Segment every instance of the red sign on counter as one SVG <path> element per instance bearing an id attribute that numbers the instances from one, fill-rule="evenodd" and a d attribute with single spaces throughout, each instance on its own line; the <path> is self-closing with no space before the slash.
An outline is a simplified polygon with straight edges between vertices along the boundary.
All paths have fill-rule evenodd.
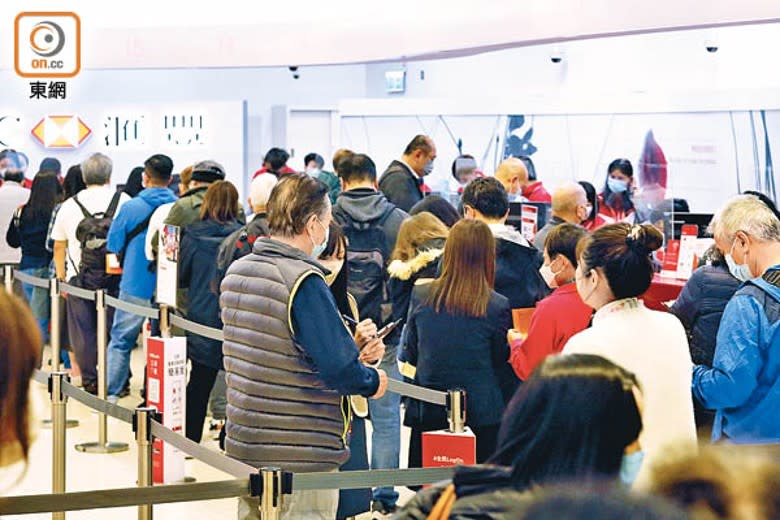
<path id="1" fill-rule="evenodd" d="M 446 430 L 423 432 L 422 437 L 422 464 L 423 468 L 436 467 L 444 467 L 460 465 L 470 465 L 476 463 L 476 438 L 474 434 L 469 428 L 465 428 L 463 433 L 453 433 Z"/>

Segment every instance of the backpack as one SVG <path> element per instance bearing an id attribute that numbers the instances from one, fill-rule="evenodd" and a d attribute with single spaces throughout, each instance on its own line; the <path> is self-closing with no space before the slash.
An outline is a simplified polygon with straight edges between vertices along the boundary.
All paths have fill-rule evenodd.
<path id="1" fill-rule="evenodd" d="M 79 207 L 84 217 L 79 223 L 76 229 L 76 238 L 79 242 L 81 247 L 81 260 L 77 270 L 80 277 L 86 288 L 93 289 L 106 288 L 120 276 L 106 273 L 107 236 L 118 206 L 121 195 L 118 191 L 112 198 L 106 211 L 91 214 L 79 200 L 77 195 L 72 198 Z"/>
<path id="2" fill-rule="evenodd" d="M 349 275 L 348 280 L 348 291 L 357 301 L 360 317 L 367 319 L 372 319 L 378 326 L 386 321 L 389 316 L 389 309 L 383 307 L 388 302 L 387 277 L 386 267 L 390 256 L 387 245 L 387 241 L 384 229 L 384 224 L 395 210 L 392 206 L 377 220 L 370 222 L 357 222 L 347 215 L 342 213 L 342 227 L 349 244 L 346 257 L 346 261 Z"/>

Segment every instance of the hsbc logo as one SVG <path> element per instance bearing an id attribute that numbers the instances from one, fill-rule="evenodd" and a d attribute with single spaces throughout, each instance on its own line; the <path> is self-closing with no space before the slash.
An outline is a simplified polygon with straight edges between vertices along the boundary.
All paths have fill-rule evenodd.
<path id="1" fill-rule="evenodd" d="M 80 32 L 80 19 L 74 12 L 23 12 L 15 18 L 15 68 L 18 75 L 28 78 L 67 78 L 75 76 L 80 70 L 80 53 L 81 49 Z"/>
<path id="2" fill-rule="evenodd" d="M 89 137 L 92 132 L 90 128 L 77 116 L 73 115 L 48 115 L 41 119 L 31 131 L 33 137 L 41 143 L 45 148 L 77 148 Z"/>

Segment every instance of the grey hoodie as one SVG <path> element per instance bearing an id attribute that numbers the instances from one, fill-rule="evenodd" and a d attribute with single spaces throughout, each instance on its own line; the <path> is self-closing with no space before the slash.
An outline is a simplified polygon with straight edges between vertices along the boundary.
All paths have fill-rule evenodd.
<path id="1" fill-rule="evenodd" d="M 393 205 L 382 193 L 369 188 L 358 188 L 340 194 L 333 209 L 333 215 L 337 222 L 343 226 L 347 218 L 357 222 L 364 222 L 368 223 L 380 220 L 388 211 L 393 211 L 385 222 L 383 228 L 387 241 L 387 251 L 393 251 L 401 223 L 408 217 L 407 213 Z"/>

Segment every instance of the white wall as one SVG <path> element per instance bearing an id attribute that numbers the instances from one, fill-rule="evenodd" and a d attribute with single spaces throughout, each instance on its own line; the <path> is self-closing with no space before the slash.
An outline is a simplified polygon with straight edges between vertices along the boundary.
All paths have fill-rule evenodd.
<path id="1" fill-rule="evenodd" d="M 405 95 L 386 94 L 384 88 L 384 71 L 403 64 L 371 64 L 367 70 L 367 93 L 369 97 L 400 99 L 416 98 L 457 100 L 468 114 L 477 109 L 494 113 L 498 104 L 504 110 L 526 113 L 570 113 L 656 110 L 660 111 L 750 108 L 780 108 L 780 69 L 774 65 L 776 48 L 780 48 L 780 23 L 707 30 L 675 32 L 572 42 L 558 46 L 566 56 L 560 64 L 551 64 L 550 55 L 555 46 L 547 45 L 514 49 L 475 56 L 448 60 L 413 62 L 407 64 L 407 91 Z M 704 50 L 704 41 L 714 36 L 721 48 L 712 55 Z"/>
<path id="2" fill-rule="evenodd" d="M 10 70 L 0 71 L 0 111 L 11 108 L 26 115 L 36 122 L 45 114 L 78 113 L 79 107 L 88 104 L 115 108 L 129 103 L 133 105 L 195 102 L 202 101 L 246 100 L 248 108 L 248 137 L 247 141 L 248 175 L 261 166 L 263 154 L 273 145 L 271 127 L 271 106 L 283 104 L 334 107 L 341 98 L 365 97 L 365 65 L 343 66 L 300 68 L 300 79 L 294 80 L 287 68 L 132 70 L 83 71 L 78 77 L 68 81 L 68 95 L 65 101 L 29 100 L 29 81 L 18 77 Z M 47 152 L 41 148 L 26 151 L 34 167 Z M 230 153 L 243 152 L 243 141 L 236 140 Z M 129 172 L 118 172 L 117 183 Z M 138 157 L 140 162 L 146 157 Z M 214 159 L 219 160 L 219 153 Z"/>

